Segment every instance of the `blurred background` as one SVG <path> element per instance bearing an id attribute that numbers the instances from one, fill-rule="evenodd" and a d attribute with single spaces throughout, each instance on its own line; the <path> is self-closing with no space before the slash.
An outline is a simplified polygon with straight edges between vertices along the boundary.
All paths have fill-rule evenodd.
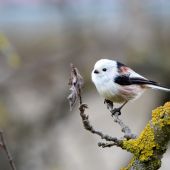
<path id="1" fill-rule="evenodd" d="M 91 121 L 95 128 L 101 130 L 105 133 L 114 136 L 122 136 L 119 126 L 114 123 L 100 97 L 91 81 L 91 72 L 96 61 L 102 58 L 108 58 L 117 60 L 130 66 L 146 77 L 155 80 L 170 88 L 170 1 L 166 0 L 145 0 L 141 1 L 111 0 L 106 1 L 102 0 L 0 0 L 0 126 L 5 132 L 6 139 L 18 170 L 68 170 L 72 169 L 83 170 L 92 170 L 96 169 L 101 170 L 116 170 L 127 165 L 132 155 L 118 148 L 114 147 L 106 149 L 102 149 L 97 146 L 97 142 L 101 140 L 97 137 L 84 130 L 77 108 L 70 112 L 68 102 L 66 98 L 69 94 L 68 81 L 70 74 L 70 63 L 73 63 L 80 71 L 85 80 L 85 85 L 83 93 L 83 101 L 89 105 L 88 113 Z M 131 128 L 133 132 L 139 134 L 151 117 L 151 110 L 169 100 L 168 94 L 164 92 L 150 90 L 139 99 L 126 105 L 124 109 L 121 117 Z M 0 151 L 0 170 L 6 170 L 10 169 L 6 156 L 3 151 Z M 170 166 L 169 160 L 170 156 L 170 148 L 162 160 L 162 165 L 161 170 L 168 170 Z"/>

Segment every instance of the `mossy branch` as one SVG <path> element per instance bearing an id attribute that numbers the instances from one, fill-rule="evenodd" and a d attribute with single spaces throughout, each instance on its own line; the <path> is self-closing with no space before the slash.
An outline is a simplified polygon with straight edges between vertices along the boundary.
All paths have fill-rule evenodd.
<path id="1" fill-rule="evenodd" d="M 122 145 L 123 146 L 122 148 L 134 154 L 134 156 L 131 161 L 127 167 L 122 169 L 123 170 L 148 170 L 146 169 L 152 170 L 156 170 L 160 168 L 161 166 L 161 159 L 166 151 L 167 150 L 168 142 L 170 139 L 170 102 L 168 102 L 163 106 L 159 107 L 152 112 L 152 118 L 141 133 L 139 137 L 136 139 L 125 140 Z"/>
<path id="2" fill-rule="evenodd" d="M 74 105 L 78 98 L 79 100 L 79 105 L 80 114 L 85 129 L 99 136 L 103 139 L 109 143 L 98 143 L 99 146 L 103 147 L 109 147 L 116 146 L 121 148 L 127 151 L 132 153 L 134 155 L 127 167 L 120 169 L 123 170 L 158 170 L 161 166 L 161 159 L 166 151 L 167 149 L 168 142 L 170 139 L 170 102 L 168 102 L 163 106 L 159 107 L 152 112 L 152 118 L 141 133 L 137 138 L 132 134 L 130 129 L 123 122 L 123 121 L 116 117 L 115 120 L 117 120 L 123 130 L 121 131 L 126 134 L 121 138 L 113 137 L 104 134 L 100 131 L 95 130 L 91 124 L 89 120 L 89 116 L 85 114 L 85 110 L 87 109 L 87 105 L 82 103 L 81 89 L 83 84 L 83 77 L 79 74 L 78 69 L 71 65 L 72 70 L 71 72 L 71 76 L 69 84 L 71 85 L 70 90 L 71 92 L 68 98 L 70 103 L 71 109 Z"/>

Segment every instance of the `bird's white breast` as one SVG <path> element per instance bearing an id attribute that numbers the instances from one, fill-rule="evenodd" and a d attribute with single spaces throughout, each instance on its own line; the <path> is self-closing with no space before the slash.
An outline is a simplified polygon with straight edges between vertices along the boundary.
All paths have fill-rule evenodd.
<path id="1" fill-rule="evenodd" d="M 121 103 L 125 101 L 125 99 L 120 96 L 119 93 L 118 86 L 120 85 L 118 85 L 113 82 L 113 78 L 111 79 L 110 77 L 104 76 L 101 77 L 97 76 L 93 75 L 95 76 L 92 76 L 92 80 L 94 83 L 100 95 L 106 99 L 116 103 Z"/>

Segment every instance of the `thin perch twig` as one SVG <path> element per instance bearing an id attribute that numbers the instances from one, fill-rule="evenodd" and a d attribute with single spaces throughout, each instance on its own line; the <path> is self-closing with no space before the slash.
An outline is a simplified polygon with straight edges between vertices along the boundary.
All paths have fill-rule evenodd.
<path id="1" fill-rule="evenodd" d="M 78 70 L 78 69 L 73 66 L 73 64 L 71 64 L 71 75 L 69 83 L 70 87 L 71 85 L 70 90 L 71 92 L 69 96 L 68 97 L 71 109 L 75 104 L 77 100 L 78 97 L 79 101 L 79 105 L 80 104 L 79 108 L 80 112 L 80 116 L 81 116 L 84 127 L 84 128 L 92 133 L 97 135 L 101 137 L 101 139 L 105 139 L 103 140 L 114 142 L 115 145 L 120 147 L 122 144 L 123 140 L 121 139 L 115 138 L 117 137 L 112 137 L 108 135 L 106 135 L 99 131 L 95 130 L 91 124 L 90 123 L 88 115 L 85 114 L 85 109 L 86 109 L 89 107 L 85 104 L 83 104 L 81 94 L 81 90 L 83 86 L 83 79 Z M 100 142 L 99 145 L 100 147 Z"/>
<path id="2" fill-rule="evenodd" d="M 134 139 L 138 136 L 132 133 L 130 128 L 119 118 L 119 114 L 112 114 L 112 113 L 114 109 L 113 108 L 113 104 L 109 101 L 110 102 L 107 101 L 103 102 L 107 104 L 107 109 L 111 112 L 112 118 L 113 116 L 114 122 L 115 122 L 119 124 L 121 128 L 121 130 L 124 134 L 124 138 L 129 139 Z"/>

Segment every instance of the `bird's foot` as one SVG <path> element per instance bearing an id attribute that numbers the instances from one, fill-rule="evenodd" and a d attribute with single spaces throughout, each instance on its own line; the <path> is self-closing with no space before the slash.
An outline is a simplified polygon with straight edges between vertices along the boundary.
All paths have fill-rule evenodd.
<path id="1" fill-rule="evenodd" d="M 110 115 L 115 116 L 120 116 L 121 114 L 121 107 L 117 108 L 115 108 L 111 110 L 111 112 L 112 114 Z"/>
<path id="2" fill-rule="evenodd" d="M 105 102 L 103 103 L 107 105 L 107 109 L 112 110 L 113 110 L 113 102 L 112 102 L 109 100 L 105 99 L 104 101 Z"/>

